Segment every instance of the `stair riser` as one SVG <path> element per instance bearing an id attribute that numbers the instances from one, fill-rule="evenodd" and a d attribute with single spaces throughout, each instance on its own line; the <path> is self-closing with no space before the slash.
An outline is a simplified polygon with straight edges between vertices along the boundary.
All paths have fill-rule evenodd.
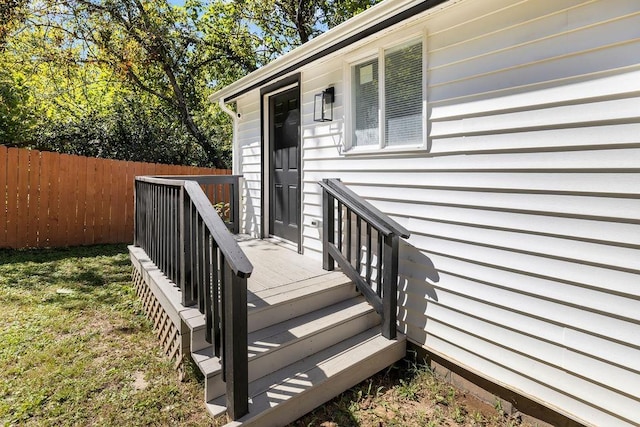
<path id="1" fill-rule="evenodd" d="M 354 285 L 350 283 L 341 286 L 333 287 L 322 292 L 304 296 L 278 304 L 274 304 L 265 308 L 249 310 L 248 317 L 248 331 L 252 332 L 299 316 L 340 302 L 358 295 Z"/>
<path id="2" fill-rule="evenodd" d="M 248 419 L 243 419 L 239 422 L 232 422 L 224 427 L 234 427 L 242 425 L 244 427 L 254 426 L 265 427 L 274 426 L 272 427 L 282 426 L 294 421 L 320 405 L 361 382 L 404 357 L 406 350 L 406 342 L 404 339 L 383 350 L 369 356 L 355 364 L 318 382 L 316 386 L 286 400 L 280 402 L 276 407 L 272 407 L 259 414 Z M 255 402 L 261 406 L 265 405 Z"/>
<path id="3" fill-rule="evenodd" d="M 199 351 L 211 345 L 206 341 L 206 331 L 205 327 L 200 329 L 192 330 L 191 333 L 191 351 Z"/>
<path id="4" fill-rule="evenodd" d="M 265 376 L 299 360 L 331 346 L 380 324 L 380 316 L 372 310 L 367 313 L 334 324 L 312 335 L 295 340 L 279 348 L 253 358 L 249 359 L 249 381 Z M 225 385 L 219 374 L 205 379 L 205 396 L 206 402 L 225 394 Z"/>

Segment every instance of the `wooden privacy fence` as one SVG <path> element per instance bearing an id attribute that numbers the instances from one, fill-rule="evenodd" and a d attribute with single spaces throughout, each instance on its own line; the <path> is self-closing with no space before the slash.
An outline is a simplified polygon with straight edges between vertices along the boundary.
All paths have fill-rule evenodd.
<path id="1" fill-rule="evenodd" d="M 100 159 L 0 146 L 0 248 L 21 248 L 54 247 L 108 243 L 124 243 L 133 241 L 134 188 L 134 176 L 146 175 L 229 175 L 229 170 Z"/>

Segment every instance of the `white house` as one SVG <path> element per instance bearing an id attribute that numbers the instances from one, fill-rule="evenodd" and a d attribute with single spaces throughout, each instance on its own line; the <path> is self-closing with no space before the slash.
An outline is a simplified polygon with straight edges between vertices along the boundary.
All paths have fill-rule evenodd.
<path id="1" fill-rule="evenodd" d="M 211 98 L 225 107 L 235 103 L 234 126 L 234 173 L 244 175 L 241 232 L 257 237 L 276 236 L 292 243 L 304 256 L 322 258 L 322 197 L 319 180 L 339 177 L 345 185 L 412 232 L 400 247 L 398 328 L 412 343 L 469 372 L 588 426 L 640 426 L 640 0 L 387 0 L 215 93 Z M 324 106 L 328 121 L 315 121 Z"/>

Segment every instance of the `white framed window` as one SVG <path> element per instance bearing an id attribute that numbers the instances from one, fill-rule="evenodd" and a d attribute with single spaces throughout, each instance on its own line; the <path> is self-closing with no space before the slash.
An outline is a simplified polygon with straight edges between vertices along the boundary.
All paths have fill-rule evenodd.
<path id="1" fill-rule="evenodd" d="M 348 105 L 347 127 L 348 131 L 347 151 L 352 153 L 363 152 L 419 149 L 426 147 L 426 61 L 424 36 L 412 38 L 399 44 L 379 49 L 375 54 L 346 64 L 345 77 L 348 83 Z"/>

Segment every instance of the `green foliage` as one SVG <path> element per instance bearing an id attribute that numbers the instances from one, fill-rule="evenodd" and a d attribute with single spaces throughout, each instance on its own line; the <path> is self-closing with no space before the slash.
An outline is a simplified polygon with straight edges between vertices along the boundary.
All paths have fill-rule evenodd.
<path id="1" fill-rule="evenodd" d="M 301 2 L 289 0 L 187 0 L 182 7 L 173 6 L 166 0 L 4 0 L 0 5 L 0 61 L 3 65 L 0 75 L 0 144 L 23 146 L 76 154 L 124 159 L 228 167 L 231 163 L 231 126 L 229 118 L 207 100 L 208 95 L 356 13 L 374 4 L 378 0 L 341 0 Z"/>
<path id="2" fill-rule="evenodd" d="M 419 396 L 420 389 L 420 385 L 416 382 L 408 381 L 403 380 L 405 379 L 399 379 L 400 384 L 397 389 L 398 396 L 404 399 L 411 400 L 417 400 Z"/>
<path id="3" fill-rule="evenodd" d="M 0 50 L 3 48 L 4 42 L 9 34 L 14 31 L 17 24 L 24 19 L 26 0 L 2 0 L 0 3 Z"/>
<path id="4" fill-rule="evenodd" d="M 19 74 L 12 74 L 8 69 L 0 69 L 0 141 L 22 141 L 26 139 L 32 128 L 35 120 L 34 116 L 34 112 L 31 107 L 30 96 L 26 82 L 23 76 Z"/>

